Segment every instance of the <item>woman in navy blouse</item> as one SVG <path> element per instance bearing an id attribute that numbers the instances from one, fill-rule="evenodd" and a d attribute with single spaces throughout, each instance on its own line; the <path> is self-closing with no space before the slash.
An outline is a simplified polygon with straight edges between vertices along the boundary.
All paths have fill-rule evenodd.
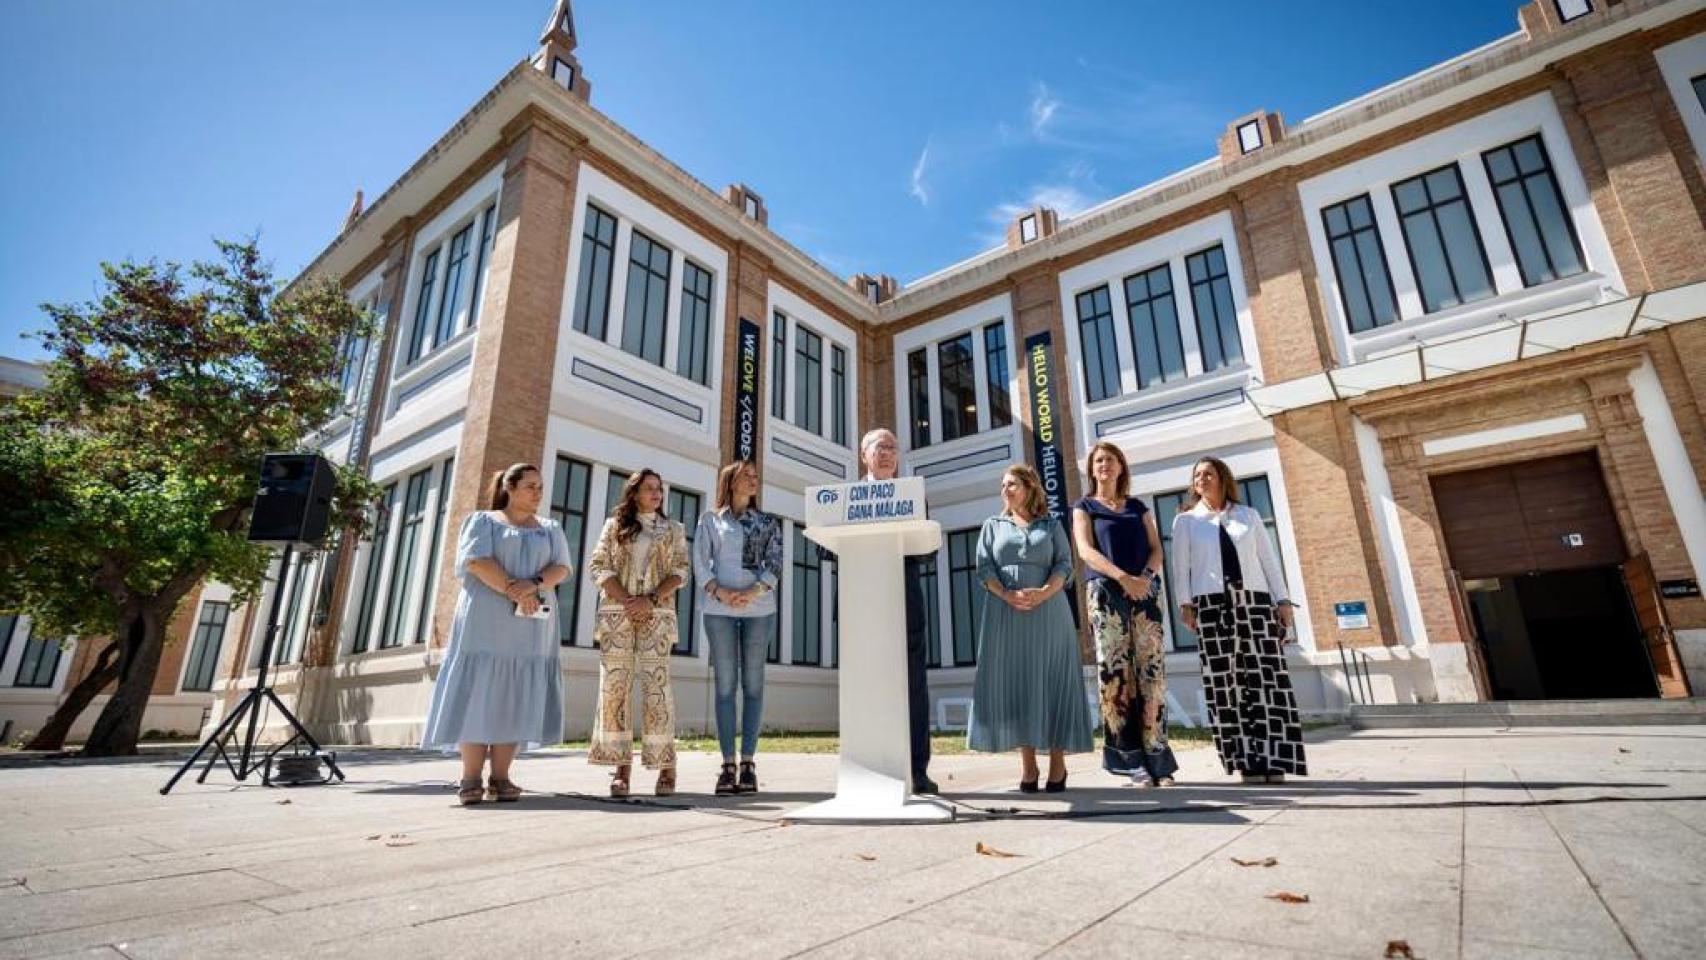
<path id="1" fill-rule="evenodd" d="M 1086 463 L 1089 493 L 1073 506 L 1074 535 L 1079 555 L 1083 558 L 1090 620 L 1100 667 L 1100 704 L 1104 730 L 1103 765 L 1111 773 L 1130 776 L 1139 786 L 1169 786 L 1178 767 L 1167 741 L 1165 655 L 1158 597 L 1162 554 L 1155 518 L 1142 501 L 1129 496 L 1130 476 L 1125 454 L 1112 443 L 1100 442 L 1093 447 Z"/>

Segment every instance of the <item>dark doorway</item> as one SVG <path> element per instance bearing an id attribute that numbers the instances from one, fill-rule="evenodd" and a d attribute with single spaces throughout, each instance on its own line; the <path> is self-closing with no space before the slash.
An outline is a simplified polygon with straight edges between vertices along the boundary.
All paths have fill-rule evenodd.
<path id="1" fill-rule="evenodd" d="M 1465 584 L 1476 629 L 1482 644 L 1491 696 L 1499 700 L 1639 698 L 1658 696 L 1653 669 L 1639 640 L 1641 635 L 1619 566 L 1607 566 L 1587 569 L 1531 573 L 1470 581 Z"/>
<path id="2" fill-rule="evenodd" d="M 1431 477 L 1431 483 L 1452 568 L 1461 579 L 1484 670 L 1484 692 L 1493 699 L 1563 699 L 1652 697 L 1659 695 L 1658 684 L 1626 573 L 1631 563 L 1595 454 L 1578 453 Z"/>

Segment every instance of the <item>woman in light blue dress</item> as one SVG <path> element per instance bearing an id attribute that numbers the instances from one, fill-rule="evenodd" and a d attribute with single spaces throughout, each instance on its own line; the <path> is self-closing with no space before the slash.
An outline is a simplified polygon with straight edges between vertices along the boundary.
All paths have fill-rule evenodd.
<path id="1" fill-rule="evenodd" d="M 543 482 L 537 467 L 519 463 L 493 475 L 489 495 L 490 510 L 472 513 L 461 527 L 455 567 L 461 583 L 449 648 L 437 679 L 423 737 L 423 748 L 461 751 L 463 767 L 458 798 L 466 806 L 488 798 L 506 803 L 519 799 L 523 791 L 508 778 L 511 762 L 520 747 L 561 742 L 564 712 L 554 588 L 570 575 L 570 556 L 564 532 L 555 520 L 534 515 L 543 497 Z M 490 784 L 483 789 L 481 775 L 489 760 Z"/>
<path id="2" fill-rule="evenodd" d="M 1072 557 L 1065 527 L 1050 513 L 1037 471 L 1023 464 L 1009 467 L 1003 475 L 1001 490 L 1005 510 L 984 523 L 977 548 L 977 577 L 993 596 L 983 601 L 979 632 L 979 650 L 969 748 L 994 753 L 1019 748 L 1022 762 L 1020 789 L 1026 793 L 1038 791 L 1037 749 L 1049 751 L 1048 792 L 1064 792 L 1066 783 L 1065 753 L 1092 750 L 1091 723 L 1076 632 L 1063 590 L 1072 570 Z"/>

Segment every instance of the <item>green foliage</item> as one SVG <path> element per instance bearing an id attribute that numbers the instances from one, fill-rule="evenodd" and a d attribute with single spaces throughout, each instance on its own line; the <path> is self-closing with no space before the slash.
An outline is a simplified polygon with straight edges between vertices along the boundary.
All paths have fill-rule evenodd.
<path id="1" fill-rule="evenodd" d="M 170 262 L 103 264 L 103 292 L 95 301 L 78 305 L 43 305 L 52 325 L 39 336 L 52 355 L 43 390 L 0 408 L 0 607 L 31 614 L 46 631 L 101 635 L 146 608 L 160 613 L 206 576 L 232 585 L 240 602 L 257 588 L 270 555 L 244 538 L 263 453 L 301 449 L 302 440 L 339 413 L 343 400 L 337 381 L 344 338 L 371 335 L 373 322 L 330 281 L 306 280 L 279 296 L 253 242 L 217 242 L 220 258 L 185 268 Z M 341 470 L 335 507 L 339 522 L 364 532 L 376 487 L 354 470 Z"/>

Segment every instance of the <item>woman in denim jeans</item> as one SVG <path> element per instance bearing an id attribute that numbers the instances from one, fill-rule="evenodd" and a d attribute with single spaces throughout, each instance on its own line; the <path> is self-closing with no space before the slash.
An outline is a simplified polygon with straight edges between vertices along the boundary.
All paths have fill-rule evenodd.
<path id="1" fill-rule="evenodd" d="M 714 507 L 700 517 L 693 550 L 694 572 L 707 597 L 702 607 L 715 681 L 715 714 L 723 764 L 714 791 L 720 795 L 756 792 L 757 779 L 753 760 L 761 727 L 765 661 L 777 622 L 776 590 L 782 566 L 782 527 L 777 518 L 758 509 L 759 473 L 750 461 L 736 461 L 719 472 Z M 739 773 L 735 767 L 736 687 L 743 691 Z"/>

